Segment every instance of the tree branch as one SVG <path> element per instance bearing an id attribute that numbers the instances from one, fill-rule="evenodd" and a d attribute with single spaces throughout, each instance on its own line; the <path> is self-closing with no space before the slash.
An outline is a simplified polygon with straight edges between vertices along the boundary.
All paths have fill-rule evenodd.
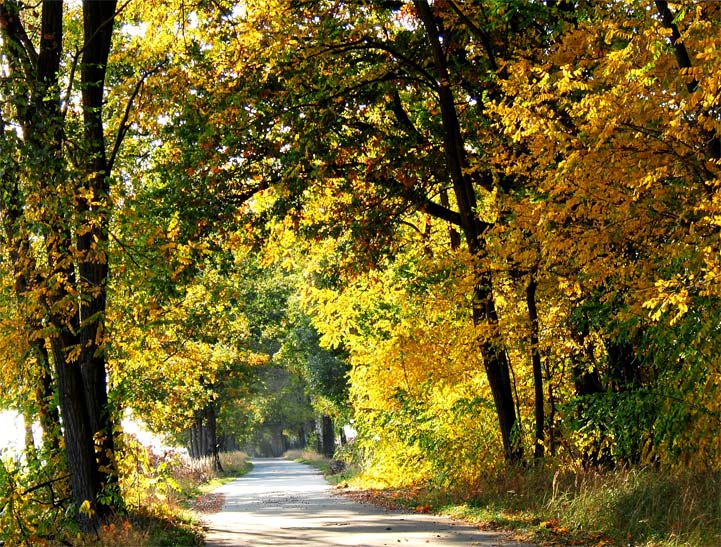
<path id="1" fill-rule="evenodd" d="M 127 102 L 121 122 L 117 132 L 113 148 L 109 157 L 107 167 L 107 172 L 108 176 L 112 172 L 115 161 L 123 140 L 127 132 L 131 125 L 128 122 L 133 104 L 148 77 L 156 73 L 165 65 L 166 61 L 163 61 L 151 70 L 144 72 L 136 84 Z"/>
<path id="2" fill-rule="evenodd" d="M 20 20 L 19 10 L 14 0 L 9 0 L 5 2 L 0 2 L 0 32 L 7 37 L 10 42 L 14 47 L 9 48 L 10 51 L 14 51 L 15 55 L 22 67 L 28 81 L 34 81 L 35 69 L 37 65 L 38 55 Z"/>
<path id="3" fill-rule="evenodd" d="M 679 68 L 683 69 L 687 69 L 692 67 L 691 61 L 685 45 L 681 40 L 681 36 L 678 27 L 674 21 L 674 16 L 670 9 L 666 0 L 655 0 L 655 4 L 662 21 L 665 27 L 672 31 L 670 42 L 674 50 L 676 58 Z M 687 84 L 688 91 L 692 92 L 698 87 L 698 83 L 695 79 Z"/>
<path id="4" fill-rule="evenodd" d="M 498 69 L 495 54 L 489 35 L 481 28 L 474 23 L 470 19 L 453 0 L 448 0 L 448 4 L 451 8 L 458 16 L 476 38 L 478 38 L 486 51 L 489 63 L 495 73 Z"/>

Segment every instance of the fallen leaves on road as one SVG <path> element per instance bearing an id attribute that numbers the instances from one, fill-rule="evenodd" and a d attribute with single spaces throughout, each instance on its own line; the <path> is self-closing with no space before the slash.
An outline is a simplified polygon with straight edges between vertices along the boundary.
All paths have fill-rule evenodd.
<path id="1" fill-rule="evenodd" d="M 509 518 L 493 519 L 479 521 L 472 519 L 466 519 L 481 530 L 494 531 L 511 531 L 516 539 L 551 547 L 573 547 L 577 546 L 610 547 L 614 545 L 613 541 L 603 534 L 573 529 L 563 525 L 559 519 L 553 518 L 545 521 L 537 520 L 531 516 L 519 514 L 510 511 L 504 514 Z M 423 513 L 433 512 L 433 506 L 426 502 L 427 498 L 421 488 L 392 489 L 356 489 L 345 483 L 338 486 L 338 492 L 356 502 L 373 504 L 389 510 L 403 509 Z"/>
<path id="2" fill-rule="evenodd" d="M 208 493 L 201 496 L 194 501 L 192 505 L 192 509 L 197 512 L 204 513 L 216 513 L 220 511 L 224 502 L 224 495 L 219 493 Z"/>
<path id="3" fill-rule="evenodd" d="M 389 510 L 397 510 L 402 509 L 411 510 L 424 513 L 430 512 L 431 508 L 430 504 L 418 504 L 418 489 L 396 489 L 392 490 L 378 489 L 354 489 L 345 484 L 339 492 L 345 496 L 357 502 L 374 504 Z"/>

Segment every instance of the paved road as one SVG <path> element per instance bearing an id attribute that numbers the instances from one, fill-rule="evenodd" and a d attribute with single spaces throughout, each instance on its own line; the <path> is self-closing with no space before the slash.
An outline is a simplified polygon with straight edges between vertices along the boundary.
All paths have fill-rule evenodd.
<path id="1" fill-rule="evenodd" d="M 203 518 L 208 528 L 206 539 L 208 547 L 251 547 L 271 545 L 278 547 L 313 547 L 338 546 L 371 547 L 410 545 L 437 547 L 469 546 L 500 547 L 521 547 L 517 544 L 505 541 L 502 535 L 491 532 L 482 532 L 475 527 L 428 515 L 390 511 L 372 505 L 357 503 L 336 494 L 320 474 L 311 467 L 279 459 L 253 459 L 254 468 L 249 474 L 223 486 L 214 492 L 224 494 L 225 501 L 221 511 Z"/>

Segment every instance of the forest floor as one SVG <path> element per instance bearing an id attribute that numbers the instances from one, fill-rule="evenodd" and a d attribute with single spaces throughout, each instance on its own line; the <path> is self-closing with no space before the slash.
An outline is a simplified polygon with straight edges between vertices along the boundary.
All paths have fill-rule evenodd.
<path id="1" fill-rule="evenodd" d="M 426 545 L 430 547 L 448 547 L 464 545 L 473 545 L 489 547 L 530 547 L 511 540 L 501 532 L 481 530 L 476 526 L 448 518 L 414 512 L 389 509 L 340 495 L 330 486 L 319 472 L 308 466 L 282 459 L 253 459 L 254 468 L 250 473 L 217 489 L 206 499 L 207 511 L 203 516 L 207 546 L 212 547 L 272 545 L 276 547 L 333 546 L 380 547 L 390 545 Z"/>

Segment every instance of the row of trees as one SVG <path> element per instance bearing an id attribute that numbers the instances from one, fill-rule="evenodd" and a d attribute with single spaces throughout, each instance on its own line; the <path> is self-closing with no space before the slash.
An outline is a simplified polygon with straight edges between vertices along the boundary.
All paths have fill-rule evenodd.
<path id="1" fill-rule="evenodd" d="M 716 2 L 516 0 L 454 1 L 168 1 L 166 6 L 86 0 L 81 5 L 45 0 L 34 7 L 10 0 L 0 3 L 2 131 L 2 373 L 5 402 L 42 424 L 45 456 L 37 460 L 56 506 L 55 481 L 68 483 L 81 526 L 89 528 L 124 504 L 116 462 L 117 420 L 128 407 L 157 430 L 185 431 L 193 451 L 218 451 L 212 423 L 231 438 L 247 438 L 260 422 L 303 424 L 314 411 L 354 421 L 368 472 L 387 483 L 433 479 L 466 485 L 490 469 L 551 455 L 563 462 L 611 465 L 642 462 L 718 469 L 719 449 L 718 275 L 719 91 L 719 9 Z"/>
<path id="2" fill-rule="evenodd" d="M 229 71 L 216 56 L 209 81 L 234 81 L 233 99 L 244 93 L 244 117 L 234 117 L 237 102 L 224 110 L 216 151 L 232 144 L 225 135 L 249 135 L 237 126 L 258 128 L 253 145 L 243 142 L 241 168 L 254 174 L 242 180 L 278 181 L 264 193 L 266 215 L 279 217 L 274 242 L 282 245 L 292 231 L 308 242 L 293 264 L 304 264 L 307 284 L 302 300 L 327 346 L 345 349 L 351 362 L 351 399 L 357 422 L 380 462 L 384 453 L 394 461 L 384 474 L 413 477 L 392 466 L 416 465 L 424 478 L 430 461 L 451 479 L 467 480 L 470 461 L 482 468 L 497 460 L 497 430 L 506 462 L 515 463 L 549 453 L 589 464 L 656 462 L 713 468 L 718 448 L 718 365 L 715 358 L 715 277 L 717 226 L 713 203 L 718 177 L 717 5 L 707 2 L 425 2 L 302 2 L 288 6 L 282 21 L 263 11 L 244 13 L 223 38 L 244 45 Z M 210 108 L 205 97 L 194 108 Z"/>

